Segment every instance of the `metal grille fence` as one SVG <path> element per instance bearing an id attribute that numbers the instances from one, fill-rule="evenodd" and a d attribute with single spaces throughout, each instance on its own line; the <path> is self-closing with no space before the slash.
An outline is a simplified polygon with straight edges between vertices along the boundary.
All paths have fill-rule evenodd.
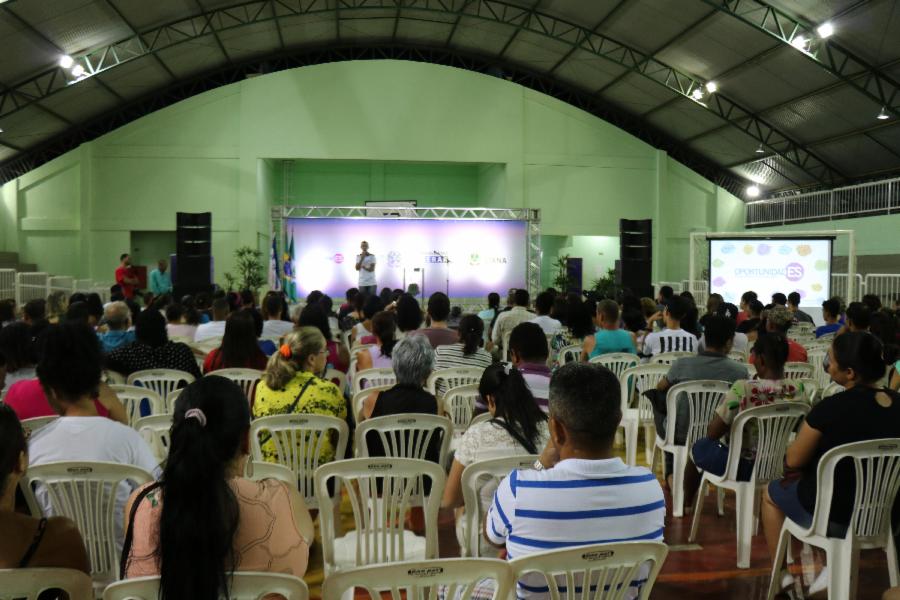
<path id="1" fill-rule="evenodd" d="M 16 273 L 16 300 L 18 305 L 22 306 L 31 299 L 46 299 L 49 293 L 49 285 L 48 287 L 49 274 L 42 272 L 32 272 L 28 273 Z"/>
<path id="2" fill-rule="evenodd" d="M 0 300 L 11 299 L 16 299 L 16 273 L 14 269 L 0 269 Z"/>
<path id="3" fill-rule="evenodd" d="M 60 291 L 64 292 L 68 295 L 71 295 L 75 290 L 74 282 L 75 282 L 74 278 L 69 276 L 52 276 L 48 278 L 48 293 L 51 293 L 55 291 Z"/>
<path id="4" fill-rule="evenodd" d="M 839 297 L 846 302 L 859 301 L 866 292 L 864 291 L 865 287 L 863 277 L 860 273 L 855 274 L 854 298 L 847 298 L 848 282 L 848 274 L 844 273 L 832 273 L 831 278 L 831 297 Z"/>
<path id="5" fill-rule="evenodd" d="M 877 295 L 880 299 L 883 305 L 891 307 L 896 300 L 900 299 L 900 274 L 868 274 L 865 278 L 865 293 Z"/>

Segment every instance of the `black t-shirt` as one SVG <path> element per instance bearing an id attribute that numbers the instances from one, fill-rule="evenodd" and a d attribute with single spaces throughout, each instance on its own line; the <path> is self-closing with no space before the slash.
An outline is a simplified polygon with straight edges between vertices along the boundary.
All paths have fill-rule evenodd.
<path id="1" fill-rule="evenodd" d="M 818 465 L 824 453 L 833 448 L 847 443 L 884 438 L 900 438 L 900 394 L 889 390 L 883 390 L 891 396 L 893 401 L 890 407 L 880 406 L 874 397 L 880 390 L 868 387 L 857 386 L 824 399 L 811 409 L 806 420 L 808 425 L 823 434 L 813 458 L 804 468 L 798 486 L 799 500 L 808 512 L 812 513 L 815 505 Z M 849 522 L 855 498 L 855 473 L 851 460 L 844 460 L 836 467 L 830 521 L 845 524 Z"/>
<path id="2" fill-rule="evenodd" d="M 745 334 L 758 328 L 761 320 L 760 318 L 748 318 L 743 321 L 737 326 L 736 331 L 738 332 L 745 333 Z"/>
<path id="3" fill-rule="evenodd" d="M 437 404 L 435 396 L 417 386 L 409 386 L 397 384 L 390 389 L 380 392 L 371 414 L 371 418 L 406 413 L 421 413 L 437 415 Z M 379 435 L 373 431 L 369 431 L 366 438 L 369 456 L 386 456 L 385 450 Z M 431 438 L 426 454 L 426 459 L 438 463 L 441 443 L 441 436 L 436 433 Z M 404 445 L 408 443 L 408 439 L 403 441 Z"/>

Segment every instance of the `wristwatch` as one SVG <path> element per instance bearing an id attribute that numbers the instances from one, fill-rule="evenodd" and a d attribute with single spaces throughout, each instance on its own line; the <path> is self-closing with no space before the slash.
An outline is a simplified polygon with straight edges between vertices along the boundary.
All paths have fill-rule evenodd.
<path id="1" fill-rule="evenodd" d="M 533 465 L 534 470 L 540 471 L 545 469 L 545 468 L 543 464 L 540 460 L 541 459 L 537 459 Z"/>

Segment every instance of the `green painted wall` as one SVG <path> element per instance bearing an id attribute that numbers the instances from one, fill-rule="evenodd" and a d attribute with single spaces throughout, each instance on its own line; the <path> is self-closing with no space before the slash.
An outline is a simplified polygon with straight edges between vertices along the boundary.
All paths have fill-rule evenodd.
<path id="1" fill-rule="evenodd" d="M 110 281 L 119 253 L 130 247 L 135 232 L 173 232 L 176 211 L 213 212 L 213 249 L 218 277 L 231 268 L 233 248 L 248 243 L 266 250 L 270 234 L 269 209 L 284 200 L 283 159 L 295 160 L 290 181 L 293 202 L 343 203 L 347 200 L 418 198 L 422 203 L 540 208 L 541 212 L 544 236 L 616 237 L 619 218 L 654 218 L 656 279 L 681 279 L 687 272 L 687 236 L 691 231 L 743 227 L 740 201 L 636 138 L 576 108 L 504 80 L 449 67 L 398 61 L 363 61 L 319 65 L 252 78 L 186 100 L 124 126 L 57 159 L 2 187 L 1 246 L 52 272 Z"/>
<path id="2" fill-rule="evenodd" d="M 755 233 L 763 233 L 767 231 L 816 231 L 838 229 L 854 230 L 857 255 L 863 256 L 874 255 L 891 255 L 900 253 L 900 241 L 898 241 L 898 231 L 900 231 L 900 214 L 895 214 L 851 219 L 841 219 L 815 223 L 793 224 L 773 227 L 753 228 L 748 231 Z M 833 251 L 835 256 L 848 256 L 848 241 L 846 236 L 840 236 L 835 242 Z M 900 268 L 899 260 L 895 270 Z"/>

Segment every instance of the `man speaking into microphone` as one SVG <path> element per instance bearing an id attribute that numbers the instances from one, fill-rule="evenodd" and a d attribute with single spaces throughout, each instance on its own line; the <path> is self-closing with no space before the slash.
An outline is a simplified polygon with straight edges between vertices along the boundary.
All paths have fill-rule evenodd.
<path id="1" fill-rule="evenodd" d="M 362 241 L 360 247 L 362 252 L 357 255 L 355 268 L 359 273 L 358 287 L 361 293 L 367 295 L 373 295 L 377 293 L 377 289 L 376 280 L 374 272 L 376 264 L 376 260 L 374 255 L 368 252 L 369 245 L 366 241 Z"/>

